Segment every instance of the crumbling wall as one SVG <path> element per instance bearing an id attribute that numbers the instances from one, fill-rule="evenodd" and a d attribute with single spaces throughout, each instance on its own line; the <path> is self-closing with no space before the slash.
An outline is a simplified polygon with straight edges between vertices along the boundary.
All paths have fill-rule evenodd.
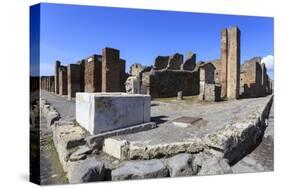
<path id="1" fill-rule="evenodd" d="M 155 70 L 159 70 L 166 69 L 168 65 L 169 57 L 170 56 L 158 56 L 155 60 L 154 68 Z"/>
<path id="2" fill-rule="evenodd" d="M 200 66 L 199 64 L 200 84 L 200 89 L 199 100 L 210 101 L 218 101 L 220 100 L 221 90 L 221 86 L 215 83 L 215 70 L 216 70 L 215 66 L 211 63 L 207 63 L 201 62 Z"/>
<path id="3" fill-rule="evenodd" d="M 158 56 L 155 60 L 154 69 L 157 70 L 167 69 L 176 70 L 180 70 L 183 62 L 183 55 L 178 53 L 176 53 L 170 56 Z"/>
<path id="4" fill-rule="evenodd" d="M 243 93 L 241 90 L 241 96 L 244 97 L 256 97 L 261 96 L 265 94 L 263 90 L 262 83 L 262 68 L 260 62 L 260 58 L 253 58 L 249 60 L 248 60 L 243 64 L 241 66 L 241 78 L 242 78 L 240 87 L 243 88 Z"/>
<path id="5" fill-rule="evenodd" d="M 186 59 L 182 65 L 181 64 L 180 70 L 184 70 L 193 71 L 195 69 L 196 65 L 196 54 L 192 52 L 188 52 L 186 56 Z"/>
<path id="6" fill-rule="evenodd" d="M 199 72 L 198 70 L 194 71 L 188 71 L 168 70 L 153 70 L 155 71 L 147 72 L 143 73 L 142 78 L 142 83 L 145 88 L 151 96 L 155 98 L 158 97 L 176 97 L 178 91 L 182 91 L 184 96 L 198 95 L 199 93 Z"/>

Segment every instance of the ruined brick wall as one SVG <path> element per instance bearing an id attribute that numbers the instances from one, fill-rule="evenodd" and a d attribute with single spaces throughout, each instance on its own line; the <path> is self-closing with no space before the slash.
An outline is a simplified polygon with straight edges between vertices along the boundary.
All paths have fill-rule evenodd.
<path id="1" fill-rule="evenodd" d="M 81 74 L 81 65 L 77 64 L 69 64 L 67 67 L 67 85 L 68 91 L 67 89 L 68 97 L 70 98 L 75 97 L 76 92 L 81 92 L 81 84 L 80 82 L 82 77 Z"/>
<path id="2" fill-rule="evenodd" d="M 220 59 L 214 60 L 208 61 L 213 64 L 215 68 L 214 77 L 214 79 L 216 84 L 221 84 L 220 79 L 222 78 L 220 77 L 221 71 L 221 60 Z"/>
<path id="3" fill-rule="evenodd" d="M 167 68 L 167 69 L 176 70 L 180 70 L 183 63 L 183 55 L 178 53 L 175 54 L 169 57 Z"/>
<path id="4" fill-rule="evenodd" d="M 211 63 L 203 63 L 205 64 L 201 64 L 199 70 L 200 77 L 200 81 L 204 81 L 206 83 L 211 84 L 215 83 L 215 68 L 213 64 Z"/>
<path id="5" fill-rule="evenodd" d="M 101 92 L 102 78 L 102 56 L 100 55 L 93 55 L 85 60 L 85 69 L 84 73 L 85 87 L 85 92 Z"/>
<path id="6" fill-rule="evenodd" d="M 168 65 L 169 57 L 170 56 L 158 56 L 155 60 L 154 68 L 155 70 L 159 70 L 166 69 Z"/>
<path id="7" fill-rule="evenodd" d="M 196 54 L 192 52 L 187 52 L 186 59 L 183 63 L 180 68 L 180 70 L 184 70 L 193 71 L 195 69 L 196 65 Z"/>
<path id="8" fill-rule="evenodd" d="M 194 71 L 189 71 L 167 70 L 153 70 L 155 71 L 148 72 L 144 72 L 142 75 L 142 82 L 143 86 L 153 98 L 164 97 L 176 97 L 178 91 L 182 91 L 184 96 L 198 95 L 199 93 L 199 72 L 198 70 Z"/>
<path id="9" fill-rule="evenodd" d="M 175 70 L 181 70 L 181 69 L 183 62 L 183 55 L 178 53 L 176 53 L 170 56 L 159 56 L 155 59 L 154 68 L 156 70 L 168 69 Z"/>
<path id="10" fill-rule="evenodd" d="M 60 66 L 59 71 L 59 94 L 62 95 L 67 95 L 67 89 L 68 91 L 67 83 L 68 79 L 67 78 L 67 68 L 64 66 Z"/>
<path id="11" fill-rule="evenodd" d="M 119 50 L 114 49 L 110 48 L 104 48 L 102 53 L 102 92 L 118 92 L 125 91 L 125 82 L 126 76 L 124 67 L 125 65 L 125 61 L 121 59 L 120 58 L 120 54 Z"/>
<path id="12" fill-rule="evenodd" d="M 221 92 L 221 86 L 216 84 L 215 81 L 215 71 L 216 69 L 212 62 L 207 63 L 201 62 L 199 66 L 199 71 L 200 87 L 199 100 L 212 101 L 219 101 L 221 97 L 220 98 Z"/>
<path id="13" fill-rule="evenodd" d="M 240 87 L 243 88 L 243 92 L 241 92 L 241 96 L 244 97 L 256 97 L 261 96 L 265 93 L 263 93 L 262 82 L 262 71 L 261 64 L 254 58 L 252 59 L 247 61 L 243 64 L 241 66 L 241 73 L 239 74 L 244 75 L 240 77 L 242 78 Z"/>
<path id="14" fill-rule="evenodd" d="M 220 101 L 221 97 L 221 87 L 220 85 L 205 83 L 204 81 L 200 81 L 200 89 L 199 100 L 210 101 Z"/>

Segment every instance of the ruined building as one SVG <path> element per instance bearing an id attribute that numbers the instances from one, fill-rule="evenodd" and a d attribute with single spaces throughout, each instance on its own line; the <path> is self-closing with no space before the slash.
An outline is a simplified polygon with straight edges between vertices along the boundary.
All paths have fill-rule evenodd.
<path id="1" fill-rule="evenodd" d="M 245 63 L 241 65 L 240 78 L 240 93 L 242 97 L 257 97 L 264 96 L 270 93 L 271 93 L 271 87 L 270 80 L 267 74 L 266 73 L 266 69 L 265 64 L 261 63 L 261 57 L 255 57 L 251 59 L 246 61 L 245 62 Z"/>
<path id="2" fill-rule="evenodd" d="M 261 57 L 256 57 L 251 59 L 240 65 L 240 30 L 236 27 L 229 27 L 231 28 L 221 30 L 221 58 L 210 62 L 216 67 L 215 74 L 215 82 L 221 84 L 221 97 L 229 99 L 236 99 L 239 97 L 254 97 L 263 96 L 267 94 L 271 93 L 271 89 L 270 80 L 267 74 L 265 65 L 261 63 Z"/>
<path id="3" fill-rule="evenodd" d="M 261 63 L 261 57 L 253 58 L 240 65 L 240 31 L 238 27 L 229 27 L 221 30 L 221 46 L 220 59 L 198 63 L 196 63 L 196 54 L 192 52 L 187 53 L 185 59 L 183 55 L 178 53 L 168 56 L 156 56 L 153 66 L 146 66 L 136 63 L 131 66 L 128 80 L 125 71 L 125 61 L 120 56 L 120 51 L 112 48 L 104 48 L 101 55 L 95 54 L 89 57 L 83 59 L 77 63 L 64 66 L 58 61 L 55 62 L 55 78 L 42 78 L 41 88 L 51 91 L 61 95 L 67 95 L 70 99 L 75 97 L 76 92 L 125 92 L 139 94 L 150 94 L 152 98 L 171 97 L 176 97 L 179 92 L 183 96 L 199 95 L 199 100 L 216 101 L 223 99 L 236 99 L 240 97 L 255 97 L 267 95 L 273 91 L 273 81 L 268 78 L 265 65 Z"/>
<path id="4" fill-rule="evenodd" d="M 199 100 L 210 101 L 219 101 L 221 96 L 221 86 L 220 84 L 216 84 L 215 79 L 215 66 L 211 63 L 210 62 L 208 63 L 201 62 L 199 65 L 200 79 L 200 87 Z"/>
<path id="5" fill-rule="evenodd" d="M 87 58 L 81 60 L 74 64 L 70 64 L 66 66 L 64 66 L 58 61 L 55 62 L 55 81 L 54 79 L 55 86 L 54 86 L 56 94 L 64 95 L 68 95 L 69 100 L 75 96 L 76 92 L 125 92 L 125 82 L 126 78 L 125 67 L 125 60 L 120 59 L 120 51 L 112 48 L 104 48 L 102 55 L 97 55 L 95 54 Z"/>
<path id="6" fill-rule="evenodd" d="M 192 53 L 188 53 L 187 59 L 183 63 L 183 55 L 177 53 L 171 56 L 158 56 L 155 60 L 154 66 L 140 71 L 140 75 L 137 76 L 133 75 L 128 78 L 126 84 L 127 92 L 130 91 L 142 93 L 149 94 L 153 97 L 176 97 L 178 92 L 181 91 L 183 95 L 195 95 L 199 94 L 199 75 L 198 66 L 196 69 L 196 56 Z"/>
<path id="7" fill-rule="evenodd" d="M 147 92 L 144 87 L 142 83 L 142 76 L 144 72 L 149 72 L 152 68 L 152 66 L 144 66 L 138 63 L 134 63 L 136 64 L 132 64 L 130 68 L 129 75 L 130 75 L 126 81 L 125 85 L 127 94 L 128 93 L 137 94 L 146 94 Z"/>

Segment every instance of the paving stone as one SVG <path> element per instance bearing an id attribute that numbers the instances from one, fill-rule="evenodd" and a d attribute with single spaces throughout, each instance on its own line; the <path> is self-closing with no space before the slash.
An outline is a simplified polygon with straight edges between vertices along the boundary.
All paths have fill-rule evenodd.
<path id="1" fill-rule="evenodd" d="M 167 164 L 168 170 L 169 168 L 170 175 L 171 177 L 184 176 L 188 176 L 195 175 L 196 171 L 194 173 L 193 168 L 193 156 L 189 154 L 179 154 L 175 156 L 169 159 L 168 158 Z"/>
<path id="2" fill-rule="evenodd" d="M 155 160 L 135 161 L 130 161 L 121 163 L 119 167 L 112 171 L 112 180 L 116 181 L 117 180 L 138 179 L 158 178 L 161 177 L 168 177 L 169 173 L 169 172 L 163 161 L 154 159 Z"/>
<path id="3" fill-rule="evenodd" d="M 81 183 L 85 182 L 102 181 L 105 179 L 105 171 L 104 164 L 101 162 L 95 159 L 95 157 L 89 157 L 86 159 L 73 162 L 68 162 L 67 165 L 67 174 L 69 181 L 69 183 Z"/>

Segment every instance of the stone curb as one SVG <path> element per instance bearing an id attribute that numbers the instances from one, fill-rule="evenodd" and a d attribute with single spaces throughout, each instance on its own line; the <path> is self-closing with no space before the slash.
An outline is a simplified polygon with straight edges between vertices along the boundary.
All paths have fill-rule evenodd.
<path id="1" fill-rule="evenodd" d="M 105 170 L 104 163 L 100 161 L 96 160 L 94 156 L 90 156 L 91 150 L 86 144 L 85 138 L 87 135 L 86 131 L 79 126 L 75 125 L 74 122 L 60 121 L 60 116 L 58 112 L 45 100 L 40 99 L 40 107 L 41 115 L 47 119 L 47 125 L 50 126 L 53 134 L 53 139 L 54 145 L 58 154 L 60 162 L 61 163 L 70 183 L 77 183 L 97 181 L 101 181 L 105 180 Z"/>

